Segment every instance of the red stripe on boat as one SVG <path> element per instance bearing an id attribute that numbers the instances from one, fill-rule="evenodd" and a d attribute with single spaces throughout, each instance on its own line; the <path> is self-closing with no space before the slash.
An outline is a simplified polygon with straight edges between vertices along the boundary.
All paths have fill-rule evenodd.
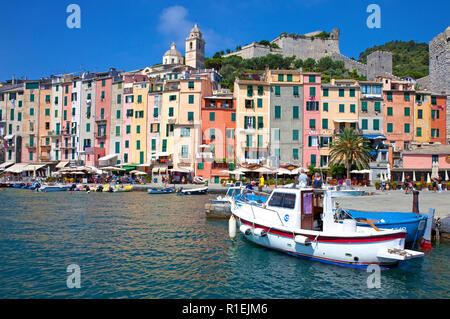
<path id="1" fill-rule="evenodd" d="M 380 235 L 365 237 L 361 237 L 357 238 L 353 237 L 339 237 L 323 236 L 319 235 L 316 240 L 316 236 L 308 234 L 296 233 L 289 232 L 264 226 L 258 224 L 254 224 L 248 221 L 238 217 L 238 218 L 242 223 L 252 227 L 264 229 L 266 232 L 290 238 L 294 238 L 296 234 L 308 237 L 311 241 L 315 241 L 331 243 L 350 243 L 354 244 L 358 243 L 377 242 L 390 240 L 397 239 L 406 239 L 406 233 L 401 233 L 385 235 Z"/>

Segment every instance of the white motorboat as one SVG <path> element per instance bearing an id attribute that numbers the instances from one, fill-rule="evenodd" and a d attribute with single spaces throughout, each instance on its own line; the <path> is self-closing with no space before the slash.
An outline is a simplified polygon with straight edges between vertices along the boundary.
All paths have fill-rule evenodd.
<path id="1" fill-rule="evenodd" d="M 195 188 L 187 189 L 179 188 L 177 192 L 178 195 L 203 195 L 207 194 L 208 188 L 208 186 L 204 186 L 204 187 Z"/>
<path id="2" fill-rule="evenodd" d="M 50 185 L 45 185 L 45 184 L 38 188 L 37 191 L 42 192 L 53 192 L 64 191 L 68 191 L 73 188 L 73 185 L 71 184 Z"/>
<path id="3" fill-rule="evenodd" d="M 292 255 L 328 263 L 354 267 L 365 268 L 369 265 L 376 264 L 384 268 L 395 266 L 400 261 L 423 256 L 423 253 L 411 250 L 404 249 L 406 230 L 379 229 L 375 226 L 369 228 L 358 226 L 356 220 L 347 215 L 343 218 L 341 209 L 334 210 L 330 191 L 314 190 L 310 188 L 296 189 L 283 188 L 274 190 L 265 204 L 261 206 L 245 203 L 238 205 L 233 201 L 231 209 L 232 213 L 229 224 L 230 237 L 234 237 L 238 228 L 246 239 L 265 247 L 278 250 Z"/>

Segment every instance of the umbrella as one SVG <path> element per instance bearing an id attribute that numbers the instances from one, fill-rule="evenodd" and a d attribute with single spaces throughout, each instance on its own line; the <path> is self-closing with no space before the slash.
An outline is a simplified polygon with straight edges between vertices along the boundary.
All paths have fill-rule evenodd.
<path id="1" fill-rule="evenodd" d="M 233 172 L 228 170 L 223 170 L 221 171 L 220 172 L 220 173 L 229 174 L 233 174 Z"/>
<path id="2" fill-rule="evenodd" d="M 438 170 L 439 172 L 438 163 L 436 162 L 435 161 L 432 165 L 432 169 L 431 178 L 435 178 L 438 179 L 439 177 Z"/>
<path id="3" fill-rule="evenodd" d="M 406 173 L 402 172 L 402 183 L 406 182 L 405 181 L 405 174 Z"/>
<path id="4" fill-rule="evenodd" d="M 134 170 L 129 172 L 132 174 L 139 175 L 147 175 L 147 173 L 142 171 Z"/>
<path id="5" fill-rule="evenodd" d="M 253 171 L 256 172 L 266 174 L 270 174 L 275 172 L 263 166 Z"/>
<path id="6" fill-rule="evenodd" d="M 283 168 L 278 168 L 276 171 L 277 174 L 280 175 L 289 175 L 293 174 L 290 170 Z"/>
<path id="7" fill-rule="evenodd" d="M 352 170 L 351 173 L 356 173 L 354 174 L 358 173 L 362 173 L 358 170 Z"/>
<path id="8" fill-rule="evenodd" d="M 446 169 L 445 174 L 445 179 L 447 182 L 448 178 L 448 174 Z"/>
<path id="9" fill-rule="evenodd" d="M 427 184 L 430 183 L 431 183 L 430 175 L 431 174 L 427 173 Z"/>
<path id="10" fill-rule="evenodd" d="M 390 181 L 391 179 L 391 177 L 390 164 L 387 164 L 387 180 Z"/>
<path id="11" fill-rule="evenodd" d="M 123 169 L 115 167 L 110 166 L 108 167 L 102 167 L 102 170 L 113 171 L 125 171 L 125 169 Z"/>
<path id="12" fill-rule="evenodd" d="M 415 171 L 413 171 L 413 181 L 416 181 L 416 178 Z"/>
<path id="13" fill-rule="evenodd" d="M 369 174 L 370 172 L 370 170 L 367 169 L 359 171 L 361 174 Z"/>
<path id="14" fill-rule="evenodd" d="M 235 170 L 231 171 L 230 175 L 231 174 L 236 175 L 244 175 L 246 174 L 238 169 Z"/>

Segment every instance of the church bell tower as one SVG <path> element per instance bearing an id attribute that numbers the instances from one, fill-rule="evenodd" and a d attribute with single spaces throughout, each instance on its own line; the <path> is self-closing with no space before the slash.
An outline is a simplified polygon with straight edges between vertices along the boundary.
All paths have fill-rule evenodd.
<path id="1" fill-rule="evenodd" d="M 203 40 L 201 31 L 199 29 L 197 24 L 195 24 L 194 28 L 190 31 L 189 36 L 186 40 L 185 60 L 185 64 L 194 68 L 199 69 L 204 69 L 205 47 L 205 41 Z"/>

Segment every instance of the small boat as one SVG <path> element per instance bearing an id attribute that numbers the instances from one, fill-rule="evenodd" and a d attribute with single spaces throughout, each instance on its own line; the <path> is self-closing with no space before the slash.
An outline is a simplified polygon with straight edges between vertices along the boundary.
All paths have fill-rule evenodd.
<path id="1" fill-rule="evenodd" d="M 116 186 L 113 190 L 113 192 L 128 192 L 132 191 L 133 187 L 132 185 L 124 185 L 120 184 L 122 185 L 116 185 Z"/>
<path id="2" fill-rule="evenodd" d="M 52 185 L 45 185 L 45 184 L 38 188 L 37 191 L 42 192 L 55 192 L 64 191 L 68 191 L 72 189 L 72 185 L 68 184 Z"/>
<path id="3" fill-rule="evenodd" d="M 167 187 L 163 188 L 148 188 L 147 190 L 148 194 L 165 194 L 174 193 L 176 191 L 175 187 Z"/>
<path id="4" fill-rule="evenodd" d="M 358 226 L 367 227 L 372 227 L 365 222 L 368 221 L 379 228 L 386 229 L 403 229 L 407 231 L 406 243 L 410 243 L 419 242 L 420 238 L 423 236 L 428 216 L 423 214 L 419 214 L 407 212 L 373 212 L 353 210 L 345 209 L 346 212 L 356 219 Z"/>
<path id="5" fill-rule="evenodd" d="M 208 188 L 208 186 L 204 186 L 204 187 L 188 189 L 183 190 L 182 188 L 179 188 L 177 194 L 180 195 L 203 195 L 207 194 Z"/>
<path id="6" fill-rule="evenodd" d="M 232 202 L 232 215 L 229 222 L 229 231 L 231 239 L 236 236 L 236 228 L 240 231 L 246 239 L 259 245 L 307 259 L 349 267 L 365 268 L 373 264 L 378 265 L 382 268 L 389 268 L 395 266 L 401 261 L 424 256 L 422 252 L 405 249 L 406 230 L 402 229 L 380 229 L 373 225 L 366 227 L 358 226 L 356 220 L 350 216 L 343 217 L 336 212 L 330 191 L 310 189 L 306 188 L 300 189 L 274 189 L 264 206 L 260 206 L 244 203 L 239 206 Z"/>

